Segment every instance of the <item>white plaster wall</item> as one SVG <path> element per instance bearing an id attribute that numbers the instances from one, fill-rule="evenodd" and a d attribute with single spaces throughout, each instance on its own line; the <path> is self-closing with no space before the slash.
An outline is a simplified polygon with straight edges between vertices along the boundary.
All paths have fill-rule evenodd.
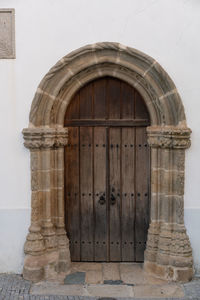
<path id="1" fill-rule="evenodd" d="M 83 0 L 0 0 L 0 8 L 15 8 L 16 16 L 16 60 L 0 60 L 0 134 L 1 138 L 0 197 L 0 272 L 21 272 L 23 257 L 23 245 L 30 220 L 30 188 L 29 153 L 23 146 L 21 130 L 28 125 L 28 116 L 33 96 L 40 81 L 47 71 L 62 57 L 71 51 L 87 44 L 103 41 L 115 41 L 138 49 L 148 54 L 158 61 L 173 79 L 180 93 L 185 108 L 188 124 L 192 131 L 192 147 L 187 151 L 186 162 L 185 207 L 185 219 L 194 252 L 195 263 L 196 269 L 200 269 L 200 240 L 199 236 L 200 220 L 199 177 L 200 163 L 200 119 L 199 115 L 200 105 L 200 94 L 199 77 L 200 61 L 199 57 L 200 47 L 199 29 L 200 25 L 200 0 Z"/>

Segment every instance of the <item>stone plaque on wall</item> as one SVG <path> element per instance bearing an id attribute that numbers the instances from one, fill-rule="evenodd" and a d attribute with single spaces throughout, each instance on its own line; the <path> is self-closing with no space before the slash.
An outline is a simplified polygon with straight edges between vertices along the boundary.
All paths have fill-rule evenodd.
<path id="1" fill-rule="evenodd" d="M 15 58 L 15 26 L 14 13 L 14 9 L 0 9 L 0 59 L 6 59 Z"/>

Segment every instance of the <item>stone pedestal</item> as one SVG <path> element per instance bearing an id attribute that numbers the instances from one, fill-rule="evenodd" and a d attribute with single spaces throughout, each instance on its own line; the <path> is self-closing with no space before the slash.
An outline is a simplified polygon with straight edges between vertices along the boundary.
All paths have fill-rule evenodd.
<path id="1" fill-rule="evenodd" d="M 185 151 L 190 145 L 190 130 L 186 128 L 162 127 L 148 127 L 148 141 L 152 150 L 151 194 L 152 192 L 151 217 L 151 222 L 148 235 L 147 247 L 145 253 L 145 261 L 144 266 L 145 270 L 152 273 L 157 276 L 168 280 L 181 281 L 187 281 L 191 279 L 193 275 L 193 264 L 192 251 L 184 224 L 184 171 Z"/>
<path id="2" fill-rule="evenodd" d="M 68 132 L 66 128 L 60 130 L 56 129 L 37 128 L 23 130 L 25 142 L 25 146 L 31 150 L 31 186 L 32 190 L 31 213 L 31 224 L 24 248 L 26 254 L 23 273 L 24 278 L 36 282 L 40 280 L 55 278 L 61 272 L 68 272 L 70 267 L 69 243 L 66 234 L 64 220 L 64 166 L 63 162 L 64 158 L 64 147 L 67 143 L 68 137 Z"/>

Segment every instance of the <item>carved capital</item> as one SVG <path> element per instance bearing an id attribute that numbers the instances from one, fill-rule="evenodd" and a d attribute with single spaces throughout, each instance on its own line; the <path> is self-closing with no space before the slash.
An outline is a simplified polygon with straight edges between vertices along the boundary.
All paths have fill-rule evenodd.
<path id="1" fill-rule="evenodd" d="M 184 149 L 189 148 L 191 143 L 190 141 L 190 137 L 191 131 L 189 128 L 179 128 L 171 126 L 169 126 L 161 127 L 157 126 L 153 127 L 153 126 L 147 128 L 148 140 L 148 142 L 151 147 L 158 148 L 165 148 Z"/>
<path id="2" fill-rule="evenodd" d="M 68 142 L 68 129 L 66 128 L 62 128 L 64 129 L 60 129 L 56 131 L 56 133 L 54 143 L 54 147 L 58 147 L 57 148 L 66 146 Z"/>
<path id="3" fill-rule="evenodd" d="M 68 141 L 68 129 L 66 128 L 57 129 L 53 128 L 24 128 L 23 131 L 24 141 L 25 139 L 24 146 L 27 148 L 31 150 L 36 149 L 42 149 L 49 148 L 62 147 L 66 145 Z"/>

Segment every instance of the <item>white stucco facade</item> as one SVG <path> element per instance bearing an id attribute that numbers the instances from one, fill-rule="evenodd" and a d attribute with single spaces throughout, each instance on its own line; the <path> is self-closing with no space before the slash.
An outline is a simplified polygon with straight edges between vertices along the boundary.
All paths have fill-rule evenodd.
<path id="1" fill-rule="evenodd" d="M 28 126 L 29 113 L 33 97 L 39 83 L 48 70 L 62 57 L 71 51 L 87 44 L 105 41 L 118 42 L 140 50 L 157 60 L 171 77 L 180 93 L 185 110 L 188 125 L 192 130 L 192 145 L 186 152 L 185 195 L 185 222 L 192 246 L 196 272 L 200 274 L 200 240 L 199 236 L 200 220 L 199 172 L 200 168 L 200 119 L 199 115 L 200 103 L 200 94 L 199 77 L 200 61 L 199 57 L 200 47 L 199 29 L 200 25 L 200 2 L 196 0 L 156 0 L 83 0 L 42 0 L 0 0 L 0 8 L 15 8 L 16 59 L 0 59 L 0 121 L 1 143 L 1 157 L 0 180 L 1 184 L 0 213 L 0 272 L 12 272 L 21 273 L 23 262 L 23 248 L 30 221 L 30 182 L 29 151 L 23 147 L 22 129 Z"/>

